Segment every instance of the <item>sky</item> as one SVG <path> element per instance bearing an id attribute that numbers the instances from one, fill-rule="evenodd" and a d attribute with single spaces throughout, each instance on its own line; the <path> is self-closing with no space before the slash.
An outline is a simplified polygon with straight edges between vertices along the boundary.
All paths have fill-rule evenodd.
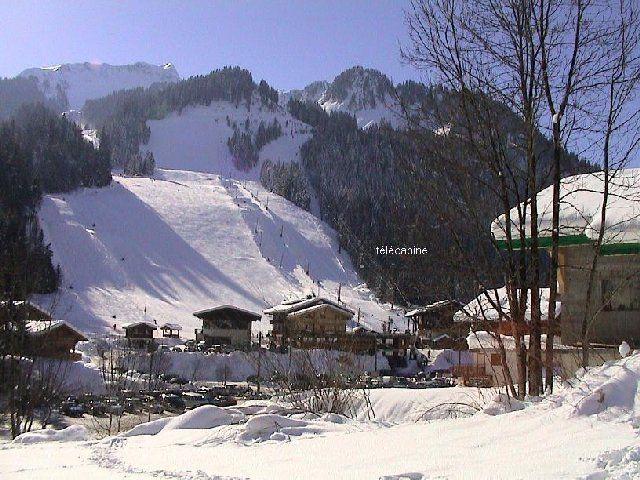
<path id="1" fill-rule="evenodd" d="M 255 79 L 263 79 L 279 90 L 304 87 L 313 80 L 330 79 L 355 64 L 380 69 L 396 82 L 410 78 L 421 79 L 420 73 L 400 61 L 399 45 L 408 41 L 403 11 L 409 7 L 409 0 L 253 0 L 154 0 L 107 1 L 47 0 L 3 0 L 0 25 L 0 76 L 14 76 L 29 67 L 84 61 L 124 64 L 142 61 L 154 64 L 173 63 L 182 77 L 205 73 L 226 65 L 239 65 L 250 70 Z"/>

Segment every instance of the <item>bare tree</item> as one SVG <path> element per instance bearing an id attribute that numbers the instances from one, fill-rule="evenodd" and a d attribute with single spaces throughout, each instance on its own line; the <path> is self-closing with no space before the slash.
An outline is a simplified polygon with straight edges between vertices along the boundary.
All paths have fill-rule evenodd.
<path id="1" fill-rule="evenodd" d="M 497 277 L 506 287 L 509 305 L 507 318 L 515 341 L 518 363 L 516 380 L 518 396 L 523 397 L 528 380 L 528 394 L 539 394 L 542 389 L 542 368 L 540 292 L 548 270 L 541 260 L 541 239 L 551 237 L 550 299 L 545 371 L 548 387 L 552 388 L 555 315 L 561 202 L 560 181 L 563 174 L 572 173 L 567 148 L 580 144 L 572 141 L 572 132 L 585 132 L 588 124 L 600 126 L 590 137 L 600 137 L 602 156 L 589 156 L 603 168 L 605 178 L 610 177 L 609 164 L 610 135 L 624 128 L 627 132 L 637 115 L 629 109 L 637 81 L 637 21 L 634 4 L 621 1 L 604 2 L 547 0 L 481 0 L 472 3 L 453 0 L 414 0 L 407 16 L 411 44 L 403 50 L 404 59 L 429 73 L 451 91 L 455 100 L 405 115 L 426 156 L 437 159 L 428 166 L 447 181 L 433 181 L 434 176 L 419 171 L 434 199 L 432 209 L 452 238 L 456 261 L 470 262 L 474 267 L 465 266 L 463 274 L 475 280 L 480 291 L 491 291 Z M 474 235 L 487 241 L 487 219 L 503 213 L 498 226 L 503 230 L 505 241 L 492 241 L 485 260 L 478 262 L 478 251 L 469 249 L 468 235 Z M 540 188 L 553 184 L 552 217 L 550 229 L 541 223 L 537 195 Z M 638 142 L 632 140 L 621 156 L 628 159 Z M 523 345 L 524 331 L 530 331 L 529 345 Z M 604 200 L 601 210 L 604 227 L 607 205 Z M 551 132 L 551 149 L 542 133 Z M 434 126 L 449 125 L 446 135 Z M 583 345 L 588 348 L 588 334 L 584 332 Z M 600 242 L 594 241 L 594 249 L 599 252 Z M 530 308 L 530 318 L 525 322 L 525 312 Z M 439 205 L 448 197 L 448 206 Z"/>

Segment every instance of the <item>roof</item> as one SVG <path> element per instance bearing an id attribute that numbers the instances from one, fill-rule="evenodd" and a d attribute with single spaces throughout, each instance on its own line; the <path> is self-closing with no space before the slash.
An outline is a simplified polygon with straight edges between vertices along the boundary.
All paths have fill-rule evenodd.
<path id="1" fill-rule="evenodd" d="M 261 315 L 257 313 L 246 310 L 233 305 L 221 305 L 215 307 L 198 311 L 193 313 L 194 316 L 201 318 L 209 314 L 222 311 L 229 310 L 251 317 L 256 321 L 261 319 Z"/>
<path id="2" fill-rule="evenodd" d="M 470 332 L 466 339 L 468 345 L 470 350 L 497 350 L 500 348 L 496 336 L 486 331 Z M 501 340 L 503 345 L 506 350 L 515 350 L 515 341 L 513 336 L 501 335 Z M 561 344 L 559 336 L 554 336 L 554 350 L 559 349 L 572 349 L 573 347 Z M 541 334 L 541 349 L 546 350 L 546 334 Z M 529 345 L 529 335 L 524 335 L 524 344 Z"/>
<path id="3" fill-rule="evenodd" d="M 143 325 L 147 326 L 155 330 L 157 329 L 157 325 L 151 322 L 143 321 L 138 321 L 136 322 L 132 322 L 123 324 L 122 327 L 123 329 L 127 329 Z"/>
<path id="4" fill-rule="evenodd" d="M 480 295 L 454 314 L 454 322 L 499 321 L 508 321 L 510 313 L 509 305 L 506 287 L 502 287 L 498 289 L 488 290 Z M 548 318 L 549 292 L 549 288 L 541 288 L 539 291 L 541 315 L 541 320 L 545 322 Z M 525 321 L 531 321 L 531 290 L 527 290 L 527 309 L 525 312 Z M 561 302 L 557 301 L 555 311 L 556 317 L 560 315 L 561 309 Z"/>
<path id="5" fill-rule="evenodd" d="M 306 315 L 314 312 L 320 310 L 329 309 L 337 313 L 352 317 L 354 313 L 350 310 L 346 308 L 342 307 L 338 305 L 326 303 L 322 303 L 310 307 L 297 310 L 288 314 L 288 316 L 292 317 L 296 317 Z"/>
<path id="6" fill-rule="evenodd" d="M 425 313 L 436 311 L 443 309 L 447 307 L 454 306 L 457 308 L 464 306 L 460 302 L 453 300 L 443 300 L 421 307 L 417 308 L 406 313 L 404 317 L 411 317 Z"/>
<path id="7" fill-rule="evenodd" d="M 172 323 L 165 323 L 159 328 L 163 329 L 178 330 L 182 330 L 182 326 L 178 324 Z"/>
<path id="8" fill-rule="evenodd" d="M 83 334 L 68 323 L 62 320 L 54 320 L 52 321 L 29 321 L 26 325 L 28 331 L 34 335 L 43 335 L 50 332 L 61 329 L 67 329 L 69 330 L 78 337 L 79 341 L 85 341 L 89 340 Z"/>
<path id="9" fill-rule="evenodd" d="M 568 245 L 589 243 L 597 239 L 601 223 L 601 215 L 605 178 L 603 172 L 570 176 L 561 180 L 560 200 L 560 245 Z M 618 170 L 609 181 L 609 192 L 603 245 L 613 251 L 612 246 L 640 244 L 640 169 Z M 538 225 L 541 246 L 545 246 L 550 242 L 552 221 L 552 209 L 553 189 L 549 186 L 537 194 L 537 205 L 539 214 Z M 506 243 L 507 217 L 503 214 L 492 222 L 491 230 L 499 245 Z M 518 209 L 521 205 L 510 210 L 512 232 L 518 232 Z M 525 223 L 525 234 L 530 237 L 531 228 L 529 215 Z M 513 241 L 514 247 L 518 247 L 517 242 Z"/>
<path id="10" fill-rule="evenodd" d="M 29 310 L 29 314 L 27 316 L 34 320 L 42 319 L 51 320 L 51 315 L 45 311 L 45 310 L 31 302 L 26 300 L 15 300 L 10 302 L 17 309 L 20 308 L 25 308 Z M 0 306 L 5 307 L 10 301 L 5 300 L 0 302 Z M 35 314 L 32 318 L 31 314 Z"/>
<path id="11" fill-rule="evenodd" d="M 264 314 L 272 315 L 276 313 L 283 313 L 288 314 L 317 305 L 322 304 L 331 305 L 353 315 L 356 313 L 345 306 L 341 305 L 338 303 L 323 297 L 313 297 L 297 300 L 299 301 L 290 300 L 288 301 L 264 310 Z"/>

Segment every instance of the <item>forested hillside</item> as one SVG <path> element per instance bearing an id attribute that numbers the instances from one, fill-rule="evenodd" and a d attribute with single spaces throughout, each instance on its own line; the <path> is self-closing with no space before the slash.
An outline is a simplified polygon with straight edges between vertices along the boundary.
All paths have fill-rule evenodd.
<path id="1" fill-rule="evenodd" d="M 11 119 L 0 123 L 0 295 L 11 298 L 24 298 L 32 293 L 49 293 L 56 290 L 59 279 L 58 270 L 52 265 L 50 248 L 45 243 L 37 221 L 37 210 L 44 193 L 68 192 L 80 187 L 99 187 L 110 184 L 111 178 L 109 153 L 105 146 L 98 150 L 85 140 L 76 125 L 40 104 L 21 106 Z"/>
<path id="2" fill-rule="evenodd" d="M 37 79 L 33 77 L 17 77 L 13 78 L 0 78 L 0 120 L 8 118 L 21 106 L 25 104 L 36 103 L 44 104 L 56 112 L 62 112 L 67 103 L 64 92 L 58 90 L 57 95 L 50 97 L 46 97 L 44 93 L 40 90 Z"/>
<path id="3" fill-rule="evenodd" d="M 453 197 L 455 189 L 446 190 L 449 183 L 465 181 L 446 162 L 445 152 L 453 152 L 449 159 L 465 156 L 463 146 L 457 143 L 456 129 L 457 121 L 453 114 L 456 95 L 439 87 L 428 88 L 412 81 L 397 86 L 397 96 L 407 107 L 405 112 L 419 112 L 419 117 L 429 128 L 397 130 L 384 123 L 359 129 L 354 116 L 344 113 L 326 113 L 314 103 L 291 100 L 288 108 L 294 116 L 315 126 L 313 138 L 301 148 L 302 165 L 318 198 L 322 217 L 338 231 L 341 242 L 354 259 L 367 283 L 387 300 L 404 303 L 422 303 L 438 299 L 442 292 L 456 292 L 456 297 L 465 298 L 475 293 L 477 279 L 460 275 L 465 266 L 453 272 L 450 266 L 454 252 L 450 247 L 455 240 L 441 230 L 442 213 L 436 208 L 447 202 L 455 202 L 455 198 L 434 198 L 434 192 L 450 191 Z M 483 201 L 484 193 L 490 186 L 474 180 L 475 184 L 469 185 L 477 197 L 479 215 L 486 219 L 487 231 L 477 232 L 468 227 L 464 240 L 466 248 L 490 255 L 488 226 L 501 207 Z M 514 142 L 517 138 L 519 121 L 515 115 L 496 104 L 495 109 L 504 117 L 504 130 L 501 134 L 506 149 L 512 151 L 513 168 L 517 170 L 522 161 Z M 539 172 L 541 185 L 550 181 L 545 176 L 550 161 L 551 143 L 539 134 Z M 375 248 L 384 246 L 426 248 L 429 253 L 417 255 L 380 255 Z M 593 167 L 568 153 L 564 158 L 564 175 L 587 171 Z M 474 160 L 470 157 L 462 160 L 471 165 Z M 457 231 L 465 231 L 465 225 L 461 224 Z M 527 191 L 524 181 L 520 192 Z M 457 222 L 453 216 L 446 221 Z"/>
<path id="4" fill-rule="evenodd" d="M 83 111 L 85 120 L 99 130 L 100 139 L 107 139 L 111 147 L 115 165 L 127 168 L 128 164 L 140 154 L 140 146 L 146 144 L 150 137 L 150 129 L 146 122 L 150 120 L 159 120 L 174 112 L 181 113 L 186 107 L 208 105 L 215 101 L 228 101 L 237 107 L 244 102 L 250 109 L 252 97 L 256 93 L 262 105 L 269 107 L 277 105 L 278 93 L 263 80 L 258 85 L 253 81 L 251 73 L 238 67 L 232 68 L 226 67 L 206 75 L 195 76 L 177 83 L 161 85 L 146 89 L 142 88 L 119 91 L 101 99 L 87 102 Z M 260 138 L 247 137 L 235 124 L 234 129 L 237 133 L 229 143 L 229 148 L 238 158 L 240 168 L 254 165 L 255 150 L 279 134 L 279 126 L 264 125 Z"/>

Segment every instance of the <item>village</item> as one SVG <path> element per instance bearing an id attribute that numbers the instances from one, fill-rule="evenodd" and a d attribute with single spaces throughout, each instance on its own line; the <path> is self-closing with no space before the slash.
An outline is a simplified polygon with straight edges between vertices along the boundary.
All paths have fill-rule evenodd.
<path id="1" fill-rule="evenodd" d="M 256 313 L 233 305 L 220 305 L 194 312 L 202 327 L 185 333 L 179 319 L 160 324 L 144 312 L 143 319 L 114 325 L 109 332 L 99 334 L 82 332 L 62 319 L 54 318 L 29 301 L 17 301 L 11 310 L 25 321 L 29 356 L 67 362 L 86 362 L 101 372 L 100 379 L 84 391 L 80 379 L 71 379 L 76 385 L 57 398 L 59 413 L 70 417 L 136 414 L 174 414 L 204 405 L 231 406 L 248 399 L 266 399 L 281 392 L 273 380 L 285 370 L 295 370 L 291 358 L 302 352 L 334 355 L 344 364 L 360 358 L 342 387 L 367 389 L 390 387 L 416 389 L 460 386 L 493 389 L 505 387 L 518 366 L 506 289 L 498 288 L 481 294 L 466 305 L 456 300 L 447 299 L 401 311 L 403 320 L 394 322 L 391 316 L 382 323 L 381 333 L 360 324 L 360 314 L 343 301 L 314 295 L 290 299 Z M 566 379 L 572 378 L 581 366 L 579 325 L 586 291 L 586 275 L 575 273 L 575 267 L 588 257 L 588 247 L 580 237 L 571 236 L 561 246 L 558 274 L 558 294 L 555 308 L 549 308 L 549 288 L 540 289 L 539 303 L 542 314 L 543 340 L 554 327 L 553 368 L 556 376 Z M 640 284 L 631 283 L 609 300 L 591 337 L 591 365 L 596 366 L 619 357 L 621 343 L 632 349 L 640 343 L 640 328 L 635 315 Z M 604 289 L 617 278 L 633 273 L 640 263 L 640 253 L 634 245 L 617 243 L 609 247 L 598 272 L 599 284 Z M 268 317 L 271 327 L 268 333 L 252 331 L 252 324 L 264 317 Z M 298 377 L 321 372 L 326 365 L 313 372 L 299 372 L 294 389 L 309 387 Z M 524 317 L 531 318 L 531 299 Z M 551 323 L 546 312 L 556 312 Z"/>

